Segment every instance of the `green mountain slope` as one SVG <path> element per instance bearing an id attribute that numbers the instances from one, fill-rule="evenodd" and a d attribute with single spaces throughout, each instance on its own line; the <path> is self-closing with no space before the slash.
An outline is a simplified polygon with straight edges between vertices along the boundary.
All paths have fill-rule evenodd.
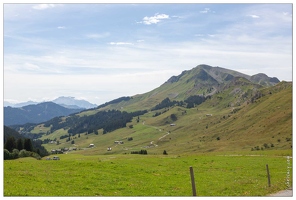
<path id="1" fill-rule="evenodd" d="M 190 153 L 201 153 L 215 151 L 252 151 L 275 149 L 291 149 L 292 141 L 292 83 L 280 82 L 275 78 L 270 78 L 262 74 L 250 76 L 237 72 L 217 67 L 212 67 L 205 65 L 201 65 L 191 70 L 182 72 L 179 76 L 173 76 L 161 86 L 147 93 L 133 96 L 120 98 L 102 105 L 95 109 L 88 110 L 72 116 L 57 118 L 34 127 L 18 127 L 25 131 L 41 135 L 41 139 L 48 150 L 76 147 L 83 154 L 105 154 L 128 153 L 145 149 L 150 153 L 161 154 L 165 149 L 169 154 Z M 187 100 L 197 95 L 203 95 L 205 102 L 195 102 L 189 109 Z M 116 129 L 112 129 L 109 133 L 104 127 L 110 127 L 111 121 L 121 125 Z M 118 115 L 116 119 L 112 117 L 106 120 L 112 113 Z M 128 113 L 122 112 L 122 117 L 115 113 L 122 110 Z M 95 144 L 94 148 L 88 148 L 90 144 Z M 108 124 L 98 124 L 103 121 Z M 113 151 L 106 151 L 110 147 Z M 46 130 L 45 134 L 39 133 Z M 156 105 L 164 105 L 156 108 Z"/>
<path id="2" fill-rule="evenodd" d="M 154 106 L 159 103 L 164 99 L 168 97 L 172 100 L 183 101 L 187 98 L 193 95 L 199 95 L 210 96 L 224 90 L 230 84 L 238 79 L 243 79 L 247 82 L 253 84 L 254 88 L 268 87 L 276 84 L 280 81 L 276 78 L 271 78 L 264 74 L 259 74 L 252 76 L 246 75 L 242 73 L 235 71 L 218 67 L 213 67 L 206 65 L 198 65 L 198 66 L 190 70 L 183 71 L 179 76 L 173 76 L 163 84 L 157 88 L 147 93 L 133 96 L 129 101 L 123 101 L 116 104 L 112 104 L 104 108 L 111 109 L 119 109 L 129 111 L 141 110 L 146 109 L 150 109 Z"/>
<path id="3" fill-rule="evenodd" d="M 93 154 L 128 153 L 142 149 L 146 149 L 150 154 L 161 154 L 165 149 L 169 154 L 198 153 L 204 153 L 214 151 L 249 151 L 287 149 L 292 149 L 292 83 L 280 83 L 279 85 L 266 89 L 261 90 L 261 97 L 257 97 L 253 102 L 246 102 L 240 106 L 220 108 L 226 104 L 224 100 L 216 101 L 217 95 L 213 97 L 197 107 L 189 109 L 177 106 L 173 107 L 168 110 L 163 110 L 163 114 L 153 118 L 154 112 L 148 113 L 140 117 L 140 121 L 138 123 L 135 118 L 129 125 L 133 125 L 133 128 L 126 127 L 105 135 L 99 134 L 97 137 L 89 135 L 83 135 L 87 140 L 83 139 L 75 140 L 75 145 L 87 147 L 89 142 L 94 143 L 97 147 L 79 152 L 86 154 Z M 114 144 L 114 141 L 123 141 L 125 144 Z M 107 151 L 108 146 L 112 148 L 112 151 Z M 128 138 L 134 138 L 130 142 Z"/>

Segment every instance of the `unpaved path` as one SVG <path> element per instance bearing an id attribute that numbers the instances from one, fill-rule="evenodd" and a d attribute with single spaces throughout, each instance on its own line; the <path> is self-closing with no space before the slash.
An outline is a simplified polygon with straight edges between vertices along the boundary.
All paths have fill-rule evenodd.
<path id="1" fill-rule="evenodd" d="M 292 197 L 293 196 L 293 192 L 292 187 L 291 189 L 283 190 L 278 192 L 274 194 L 267 195 L 267 196 L 280 197 Z"/>
<path id="2" fill-rule="evenodd" d="M 143 121 L 142 124 L 146 126 L 152 127 L 160 131 L 161 133 L 162 130 L 160 128 L 153 126 L 145 124 L 145 121 Z M 162 136 L 157 140 L 159 140 L 163 139 L 165 137 L 170 134 L 170 132 L 166 132 L 166 134 Z M 156 147 L 159 145 L 153 144 L 154 142 L 155 141 L 151 141 L 150 144 L 151 145 L 154 145 Z"/>

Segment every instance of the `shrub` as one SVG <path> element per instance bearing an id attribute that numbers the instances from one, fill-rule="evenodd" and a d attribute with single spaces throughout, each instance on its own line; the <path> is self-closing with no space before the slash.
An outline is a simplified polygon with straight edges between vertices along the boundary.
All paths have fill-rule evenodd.
<path id="1" fill-rule="evenodd" d="M 168 155 L 165 149 L 163 152 L 163 155 Z"/>
<path id="2" fill-rule="evenodd" d="M 13 149 L 12 154 L 12 159 L 15 159 L 19 157 L 19 150 L 17 149 Z"/>
<path id="3" fill-rule="evenodd" d="M 7 160 L 12 159 L 12 156 L 10 152 L 6 149 L 4 149 L 4 160 Z"/>
<path id="4" fill-rule="evenodd" d="M 41 159 L 41 157 L 38 153 L 29 151 L 27 151 L 24 149 L 23 149 L 19 152 L 18 156 L 21 157 L 33 157 L 39 160 Z"/>
<path id="5" fill-rule="evenodd" d="M 38 160 L 42 159 L 41 158 L 41 157 L 38 153 L 32 152 L 30 152 L 30 156 L 36 158 Z"/>
<path id="6" fill-rule="evenodd" d="M 30 156 L 30 152 L 25 150 L 26 149 L 22 149 L 19 153 L 19 157 L 29 157 Z"/>
<path id="7" fill-rule="evenodd" d="M 271 144 L 271 147 L 274 147 L 274 144 Z"/>

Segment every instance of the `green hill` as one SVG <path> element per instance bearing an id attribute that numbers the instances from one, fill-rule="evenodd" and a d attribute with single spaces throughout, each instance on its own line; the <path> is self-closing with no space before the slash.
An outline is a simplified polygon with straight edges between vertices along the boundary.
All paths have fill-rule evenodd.
<path id="1" fill-rule="evenodd" d="M 41 139 L 48 150 L 54 149 L 73 148 L 81 154 L 115 154 L 130 153 L 134 151 L 147 150 L 149 154 L 162 154 L 165 149 L 170 154 L 181 154 L 204 153 L 214 151 L 255 151 L 285 149 L 292 149 L 292 82 L 279 82 L 277 78 L 271 78 L 263 74 L 250 76 L 231 70 L 203 65 L 199 65 L 191 70 L 183 71 L 180 75 L 172 77 L 159 87 L 147 93 L 128 97 L 123 97 L 104 104 L 94 109 L 87 110 L 75 115 L 56 118 L 36 126 L 25 126 L 15 127 L 22 131 L 42 135 Z M 94 147 L 88 146 L 94 143 Z M 112 148 L 111 152 L 106 150 Z"/>

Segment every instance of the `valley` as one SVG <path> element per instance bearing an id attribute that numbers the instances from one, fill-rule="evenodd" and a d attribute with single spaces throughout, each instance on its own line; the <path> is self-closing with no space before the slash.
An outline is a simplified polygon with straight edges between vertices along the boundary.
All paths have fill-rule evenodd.
<path id="1" fill-rule="evenodd" d="M 42 146 L 49 152 L 49 156 L 44 157 L 39 161 L 32 158 L 23 158 L 5 161 L 5 189 L 4 193 L 8 196 L 28 195 L 33 196 L 45 195 L 50 196 L 191 196 L 188 169 L 192 164 L 198 171 L 199 175 L 198 180 L 201 184 L 198 192 L 200 196 L 263 196 L 287 188 L 286 181 L 292 184 L 292 177 L 287 178 L 287 158 L 292 159 L 293 140 L 292 133 L 292 82 L 275 82 L 275 78 L 270 79 L 266 76 L 252 76 L 257 82 L 251 82 L 252 78 L 233 71 L 201 65 L 189 71 L 184 71 L 181 75 L 170 78 L 167 82 L 150 92 L 129 97 L 122 97 L 97 107 L 66 116 L 60 116 L 39 124 L 11 125 L 12 129 L 31 136 L 37 140 L 42 142 Z M 10 187 L 10 182 L 14 180 L 12 173 L 7 169 L 14 169 L 20 174 L 32 174 L 37 171 L 38 184 L 45 180 L 47 172 L 51 174 L 50 178 L 46 178 L 48 184 L 55 183 L 52 187 L 43 185 L 40 189 L 23 187 L 19 192 Z M 272 166 L 273 176 L 273 185 L 269 189 L 266 185 L 265 170 L 266 163 Z M 62 186 L 60 177 L 70 176 L 66 186 Z M 74 193 L 66 188 L 73 187 L 77 184 L 83 185 Z M 54 161 L 45 159 L 54 156 L 59 156 L 62 160 Z M 24 170 L 18 165 L 33 166 L 33 168 Z M 92 179 L 99 180 L 100 184 L 95 186 Z M 138 154 L 145 151 L 145 155 L 133 155 Z M 92 172 L 87 176 L 86 171 Z M 35 164 L 39 162 L 41 167 Z M 137 174 L 138 178 L 132 175 Z"/>
<path id="2" fill-rule="evenodd" d="M 37 125 L 21 126 L 12 126 L 15 128 L 31 134 L 38 134 L 44 146 L 49 152 L 53 149 L 59 149 L 75 147 L 79 150 L 86 148 L 91 144 L 95 144 L 96 148 L 87 151 L 88 153 L 103 154 L 128 153 L 133 150 L 140 150 L 144 147 L 150 146 L 148 153 L 160 154 L 165 150 L 172 154 L 185 153 L 202 153 L 214 151 L 227 151 L 244 150 L 248 151 L 260 149 L 292 149 L 292 82 L 267 82 L 270 80 L 275 81 L 277 78 L 269 78 L 265 75 L 249 76 L 230 70 L 205 65 L 201 65 L 171 78 L 161 86 L 147 93 L 130 97 L 122 97 L 97 107 L 64 117 L 57 117 L 49 121 Z M 123 144 L 117 146 L 107 153 L 106 148 L 114 146 L 114 141 L 123 141 Z M 170 94 L 179 94 L 170 99 Z M 255 83 L 260 81 L 263 85 Z M 256 82 L 250 82 L 254 78 Z M 153 145 L 149 145 L 153 140 Z M 262 80 L 258 79 L 263 76 Z"/>

